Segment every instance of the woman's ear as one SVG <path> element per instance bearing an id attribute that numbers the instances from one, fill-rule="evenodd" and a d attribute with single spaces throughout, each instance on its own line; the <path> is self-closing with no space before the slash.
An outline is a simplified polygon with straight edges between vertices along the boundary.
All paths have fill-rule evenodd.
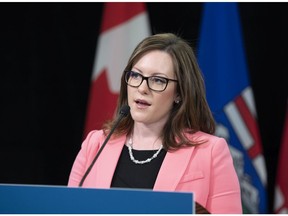
<path id="1" fill-rule="evenodd" d="M 177 94 L 174 100 L 175 103 L 178 104 L 180 103 L 181 99 L 179 95 Z"/>

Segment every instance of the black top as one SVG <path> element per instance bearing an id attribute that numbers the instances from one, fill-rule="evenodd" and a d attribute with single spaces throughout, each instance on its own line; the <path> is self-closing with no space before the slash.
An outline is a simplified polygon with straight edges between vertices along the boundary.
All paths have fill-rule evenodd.
<path id="1" fill-rule="evenodd" d="M 154 158 L 151 162 L 144 164 L 136 164 L 130 159 L 128 147 L 124 145 L 112 180 L 111 187 L 128 188 L 151 189 L 153 189 L 157 176 L 161 166 L 166 154 L 166 150 L 162 149 L 156 158 Z M 155 154 L 157 150 L 136 150 L 132 150 L 134 158 L 140 161 L 145 160 L 151 157 Z"/>

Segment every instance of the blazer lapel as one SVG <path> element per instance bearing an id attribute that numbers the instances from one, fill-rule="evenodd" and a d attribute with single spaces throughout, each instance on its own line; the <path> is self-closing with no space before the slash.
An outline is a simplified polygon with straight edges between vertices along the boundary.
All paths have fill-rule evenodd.
<path id="1" fill-rule="evenodd" d="M 187 166 L 191 158 L 191 155 L 195 147 L 188 147 L 186 148 L 182 148 L 174 152 L 167 152 L 166 156 L 163 162 L 157 177 L 153 190 L 168 191 L 175 191 L 176 188 L 181 178 L 185 172 Z"/>
<path id="2" fill-rule="evenodd" d="M 122 136 L 120 137 L 112 140 L 107 143 L 98 159 L 97 163 L 96 161 L 97 166 L 96 171 L 97 169 L 97 174 L 96 181 L 97 187 L 104 188 L 110 188 L 111 183 L 117 164 L 118 160 L 120 156 L 121 152 L 126 140 L 126 136 Z"/>

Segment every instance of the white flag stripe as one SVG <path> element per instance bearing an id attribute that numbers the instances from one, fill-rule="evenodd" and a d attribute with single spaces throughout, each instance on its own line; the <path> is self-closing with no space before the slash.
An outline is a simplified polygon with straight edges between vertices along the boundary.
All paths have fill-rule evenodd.
<path id="1" fill-rule="evenodd" d="M 254 144 L 254 140 L 250 133 L 237 108 L 234 102 L 231 102 L 226 105 L 224 109 L 226 114 L 230 121 L 234 130 L 236 133 L 242 145 L 243 145 L 246 150 L 249 150 Z M 264 159 L 262 155 L 258 155 L 257 157 L 253 158 L 252 162 L 257 173 L 263 185 L 266 185 L 267 180 L 267 176 L 265 168 L 265 163 Z"/>
<path id="2" fill-rule="evenodd" d="M 247 88 L 246 87 L 242 93 L 242 96 L 249 110 L 252 114 L 254 118 L 257 118 L 257 114 L 255 105 L 254 101 L 254 97 L 252 89 L 249 85 Z"/>
<path id="3" fill-rule="evenodd" d="M 258 154 L 253 160 L 253 164 L 255 168 L 257 171 L 259 177 L 263 185 L 266 186 L 267 184 L 267 175 L 265 167 L 265 162 L 264 158 L 262 154 Z"/>
<path id="4" fill-rule="evenodd" d="M 234 102 L 229 102 L 224 108 L 225 112 L 231 123 L 241 143 L 244 147 L 246 150 L 251 148 L 253 146 L 254 142 L 254 141 L 250 133 L 240 115 L 236 106 Z"/>
<path id="5" fill-rule="evenodd" d="M 150 31 L 148 27 L 148 20 L 147 13 L 143 12 L 124 23 L 116 26 L 107 31 L 102 33 L 99 37 L 99 39 L 96 58 L 93 70 L 92 80 L 96 80 L 100 73 L 103 69 L 107 69 L 108 75 L 108 81 L 111 92 L 115 93 L 119 92 L 120 88 L 120 82 L 121 76 L 129 57 L 137 44 L 146 37 L 150 35 Z M 141 28 L 138 27 L 141 26 Z M 134 30 L 137 29 L 137 31 Z"/>
<path id="6" fill-rule="evenodd" d="M 284 204 L 284 197 L 282 192 L 278 185 L 276 185 L 275 190 L 274 206 L 274 209 L 277 210 Z"/>

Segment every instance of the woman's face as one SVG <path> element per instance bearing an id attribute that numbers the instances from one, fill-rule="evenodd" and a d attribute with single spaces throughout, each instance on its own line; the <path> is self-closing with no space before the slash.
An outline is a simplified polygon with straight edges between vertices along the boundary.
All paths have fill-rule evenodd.
<path id="1" fill-rule="evenodd" d="M 128 99 L 128 103 L 131 109 L 131 115 L 134 121 L 145 124 L 153 124 L 155 123 L 163 126 L 167 121 L 174 102 L 176 98 L 176 88 L 177 82 L 169 81 L 167 86 L 165 90 L 161 92 L 157 92 L 150 89 L 149 88 L 145 79 L 142 83 L 139 87 L 132 87 L 127 84 Z M 176 80 L 172 59 L 168 53 L 159 50 L 155 50 L 147 53 L 142 57 L 139 60 L 132 69 L 132 71 L 137 72 L 146 77 L 152 76 L 156 76 L 163 77 Z"/>

